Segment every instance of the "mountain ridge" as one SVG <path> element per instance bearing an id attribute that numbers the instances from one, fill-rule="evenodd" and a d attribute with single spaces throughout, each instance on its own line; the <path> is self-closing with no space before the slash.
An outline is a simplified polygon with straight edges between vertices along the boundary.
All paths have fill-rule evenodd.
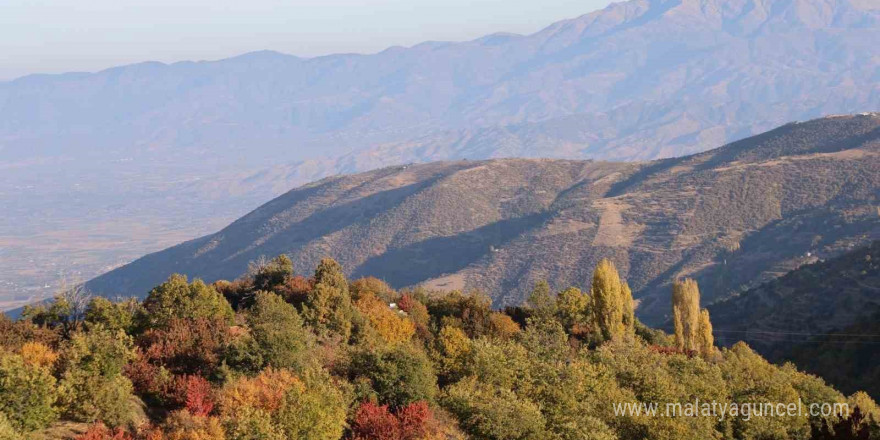
<path id="1" fill-rule="evenodd" d="M 669 282 L 685 275 L 699 279 L 707 301 L 725 296 L 740 287 L 758 284 L 803 264 L 805 252 L 833 255 L 880 234 L 876 208 L 880 175 L 880 115 L 856 115 L 793 124 L 704 153 L 681 158 L 642 163 L 532 159 L 445 162 L 391 167 L 354 175 L 330 177 L 293 190 L 269 202 L 217 232 L 146 257 L 88 282 L 88 288 L 100 293 L 142 294 L 174 271 L 211 280 L 237 277 L 259 255 L 289 254 L 298 273 L 306 273 L 324 256 L 336 257 L 352 276 L 379 276 L 395 287 L 418 285 L 441 289 L 479 288 L 488 292 L 498 306 L 522 303 L 526 294 L 523 287 L 545 278 L 557 289 L 583 284 L 599 258 L 613 258 L 640 300 L 640 315 L 649 322 L 661 322 L 668 311 Z"/>
<path id="2" fill-rule="evenodd" d="M 868 2 L 849 0 L 808 1 L 804 0 L 660 1 L 635 0 L 554 24 L 528 36 L 494 35 L 459 43 L 427 43 L 365 55 L 337 55 L 308 59 L 264 51 L 212 62 L 149 63 L 84 74 L 33 77 L 0 84 L 0 166 L 9 178 L 0 183 L 0 200 L 13 214 L 0 219 L 0 280 L 13 279 L 15 287 L 0 286 L 0 295 L 49 293 L 58 279 L 33 274 L 71 272 L 84 278 L 186 238 L 204 234 L 296 186 L 327 176 L 407 163 L 509 157 L 643 161 L 691 154 L 769 130 L 792 120 L 806 120 L 830 114 L 876 111 L 880 96 L 876 42 L 880 35 L 880 10 Z M 62 247 L 57 259 L 44 256 Z M 21 262 L 35 260 L 39 271 Z"/>

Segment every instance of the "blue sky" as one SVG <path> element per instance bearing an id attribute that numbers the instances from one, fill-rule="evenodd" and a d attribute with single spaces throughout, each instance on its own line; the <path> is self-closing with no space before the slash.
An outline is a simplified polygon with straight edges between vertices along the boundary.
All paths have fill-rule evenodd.
<path id="1" fill-rule="evenodd" d="M 34 73 L 50 73 L 70 71 L 93 71 L 116 65 L 151 60 L 164 61 L 217 59 L 257 50 L 267 49 L 304 56 L 344 52 L 372 53 L 393 45 L 412 45 L 425 40 L 465 40 L 496 32 L 531 33 L 557 20 L 574 17 L 607 6 L 609 0 L 296 0 L 0 0 L 0 81 Z"/>

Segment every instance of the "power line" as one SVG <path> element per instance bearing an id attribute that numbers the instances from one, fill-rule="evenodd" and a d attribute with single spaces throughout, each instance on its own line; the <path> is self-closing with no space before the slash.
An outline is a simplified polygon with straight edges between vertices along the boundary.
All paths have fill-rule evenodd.
<path id="1" fill-rule="evenodd" d="M 797 332 L 775 331 L 753 330 L 725 330 L 713 329 L 713 333 L 737 333 L 756 334 L 779 335 L 817 336 L 830 336 L 853 337 L 873 337 L 880 338 L 880 334 L 854 333 L 819 333 Z"/>

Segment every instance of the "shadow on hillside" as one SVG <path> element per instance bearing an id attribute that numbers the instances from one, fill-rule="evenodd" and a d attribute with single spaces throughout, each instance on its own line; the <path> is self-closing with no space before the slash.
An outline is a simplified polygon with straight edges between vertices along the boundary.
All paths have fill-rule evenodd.
<path id="1" fill-rule="evenodd" d="M 548 217 L 548 213 L 542 212 L 521 217 L 499 221 L 455 236 L 433 238 L 396 249 L 388 250 L 384 254 L 370 258 L 356 269 L 353 276 L 358 277 L 369 275 L 381 278 L 396 288 L 413 285 L 423 281 L 460 270 L 492 252 L 492 247 L 500 248 L 507 242 L 528 230 L 543 223 Z"/>

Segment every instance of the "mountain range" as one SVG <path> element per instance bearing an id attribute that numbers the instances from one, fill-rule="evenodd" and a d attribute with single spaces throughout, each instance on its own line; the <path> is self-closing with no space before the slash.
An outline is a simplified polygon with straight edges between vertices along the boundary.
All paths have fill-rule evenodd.
<path id="1" fill-rule="evenodd" d="M 245 272 L 250 261 L 284 253 L 290 256 L 298 274 L 308 274 L 322 257 L 335 257 L 352 276 L 377 276 L 397 287 L 420 285 L 437 289 L 483 289 L 498 306 L 523 303 L 530 285 L 546 279 L 554 289 L 588 285 L 591 272 L 600 258 L 611 258 L 631 285 L 639 302 L 638 313 L 647 323 L 660 324 L 667 318 L 672 280 L 688 276 L 698 280 L 706 303 L 758 285 L 816 259 L 833 256 L 880 237 L 880 213 L 877 209 L 880 184 L 880 113 L 824 118 L 785 126 L 696 155 L 648 162 L 613 162 L 539 159 L 504 159 L 446 162 L 390 167 L 355 175 L 331 177 L 290 191 L 214 233 L 144 257 L 88 282 L 89 290 L 108 295 L 143 295 L 175 271 L 210 281 L 235 278 Z"/>
<path id="2" fill-rule="evenodd" d="M 880 330 L 880 240 L 828 260 L 805 265 L 781 277 L 709 306 L 718 343 L 729 346 L 742 339 L 774 363 L 792 361 L 801 369 L 821 376 L 845 392 L 864 390 L 874 396 L 880 394 Z"/>
<path id="3" fill-rule="evenodd" d="M 874 0 L 632 0 L 552 25 L 532 35 L 495 34 L 467 42 L 428 42 L 407 48 L 394 47 L 372 55 L 344 54 L 307 59 L 273 52 L 257 52 L 214 62 L 142 63 L 95 72 L 29 76 L 0 84 L 0 167 L 7 178 L 0 182 L 0 200 L 9 212 L 0 221 L 0 295 L 21 294 L 36 285 L 55 282 L 35 275 L 71 271 L 87 278 L 150 251 L 213 230 L 294 186 L 328 176 L 414 162 L 508 157 L 622 160 L 649 160 L 695 153 L 787 123 L 831 114 L 875 111 L 880 100 L 880 6 Z"/>

